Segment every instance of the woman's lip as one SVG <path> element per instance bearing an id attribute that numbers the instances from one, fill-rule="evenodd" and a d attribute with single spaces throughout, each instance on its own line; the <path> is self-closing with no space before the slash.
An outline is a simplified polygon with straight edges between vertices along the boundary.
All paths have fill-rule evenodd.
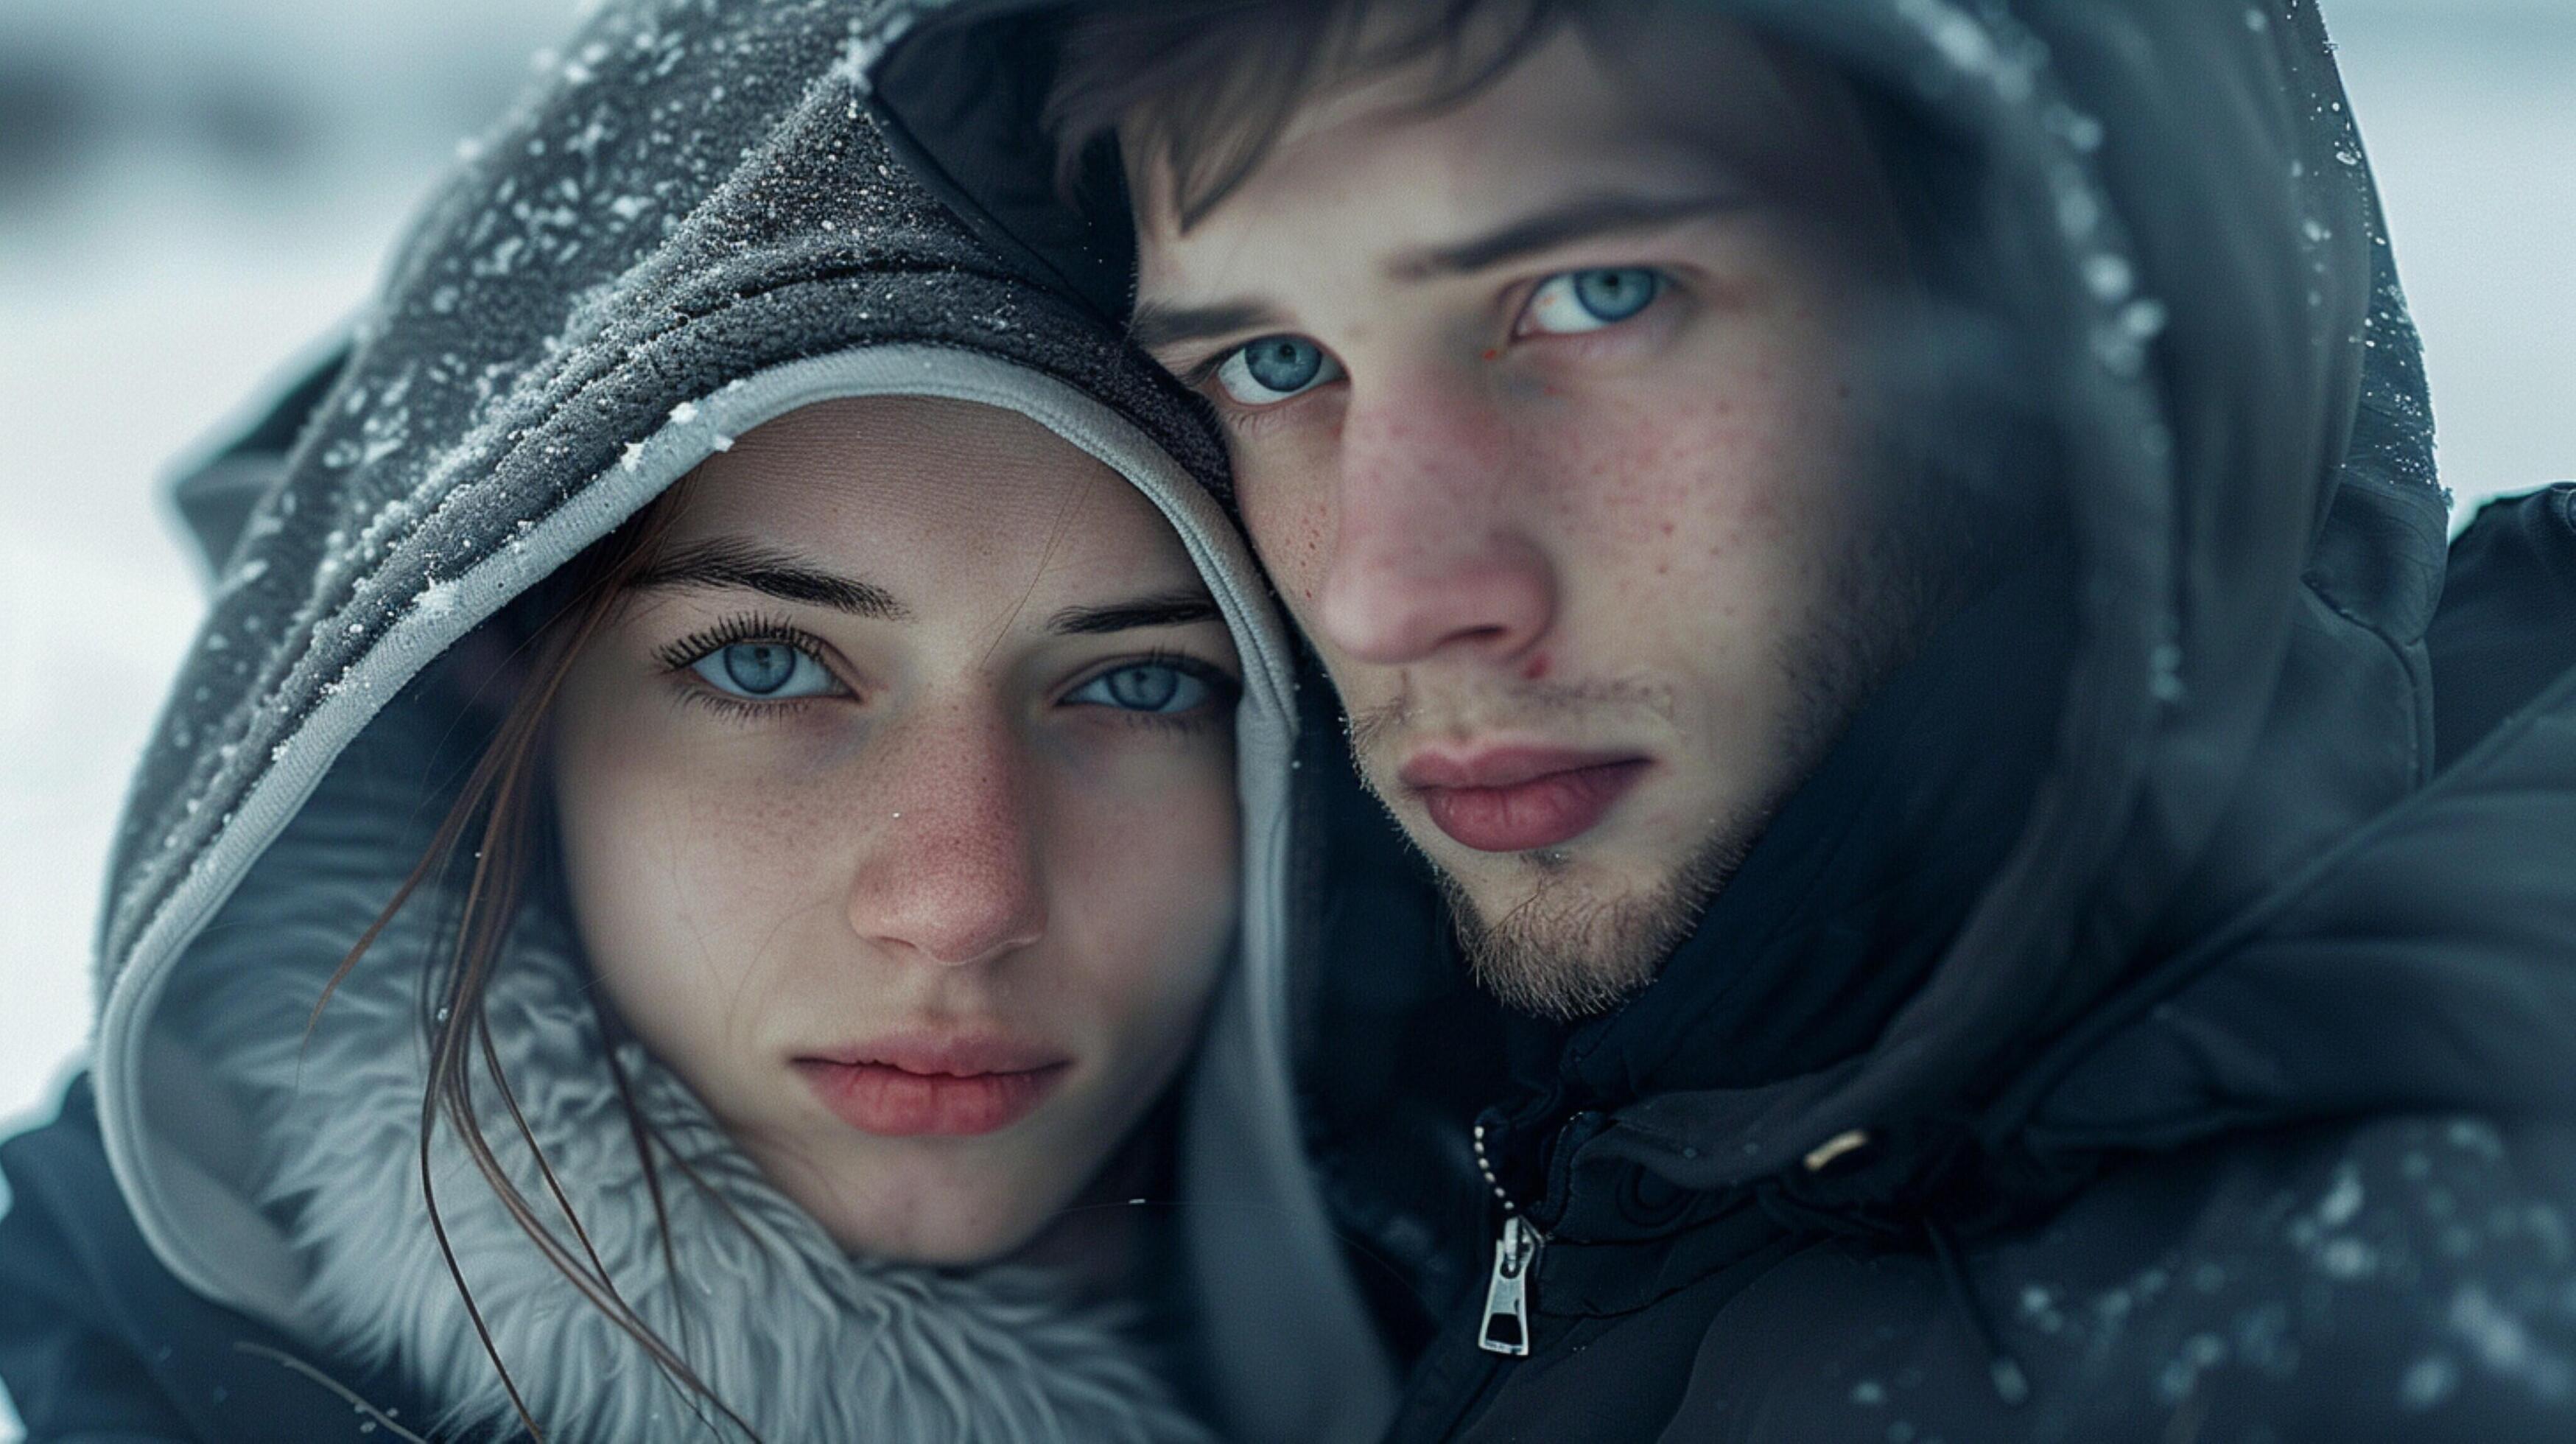
<path id="1" fill-rule="evenodd" d="M 826 1108 L 852 1127 L 878 1136 L 973 1136 L 997 1132 L 1023 1120 L 1045 1100 L 1072 1067 L 1060 1060 L 1033 1068 L 960 1072 L 917 1072 L 892 1063 L 871 1061 L 843 1062 L 805 1056 L 794 1064 Z"/>
<path id="2" fill-rule="evenodd" d="M 1478 851 L 1508 853 L 1556 846 L 1590 831 L 1648 770 L 1651 760 L 1638 757 L 1607 757 L 1549 749 L 1507 749 L 1464 758 L 1425 756 L 1408 763 L 1399 776 L 1419 797 L 1435 825 L 1459 843 Z"/>
<path id="3" fill-rule="evenodd" d="M 1031 1071 L 1066 1061 L 1062 1050 L 996 1031 L 925 1029 L 886 1034 L 870 1040 L 801 1050 L 796 1058 L 845 1066 L 877 1064 L 920 1075 L 966 1075 Z"/>
<path id="4" fill-rule="evenodd" d="M 793 1059 L 794 1065 L 827 1108 L 852 1127 L 879 1136 L 970 1136 L 995 1132 L 1017 1123 L 1044 1101 L 1071 1066 L 1059 1049 L 1002 1033 L 924 1030 L 889 1034 L 871 1040 L 806 1051 Z"/>

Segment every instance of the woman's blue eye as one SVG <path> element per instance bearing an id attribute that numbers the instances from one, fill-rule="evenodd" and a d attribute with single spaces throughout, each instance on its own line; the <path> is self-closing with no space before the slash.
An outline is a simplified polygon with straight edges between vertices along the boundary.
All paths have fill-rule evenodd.
<path id="1" fill-rule="evenodd" d="M 1660 294 L 1666 280 L 1660 272 L 1644 268 L 1610 268 L 1559 273 L 1543 280 L 1533 293 L 1526 309 L 1527 329 L 1548 334 L 1572 334 L 1600 329 L 1637 315 Z"/>
<path id="2" fill-rule="evenodd" d="M 1206 679 L 1174 665 L 1155 663 L 1129 665 L 1100 675 L 1068 695 L 1067 702 L 1111 707 L 1125 711 L 1168 715 L 1193 711 L 1207 705 L 1216 691 Z"/>
<path id="3" fill-rule="evenodd" d="M 778 641 L 749 641 L 722 646 L 691 663 L 691 670 L 705 682 L 728 695 L 769 700 L 825 695 L 838 689 L 830 672 L 814 656 L 791 644 Z"/>
<path id="4" fill-rule="evenodd" d="M 1282 401 L 1343 375 L 1339 363 L 1308 338 L 1284 334 L 1261 338 L 1236 349 L 1219 365 L 1215 379 L 1234 401 L 1248 405 L 1262 405 Z"/>

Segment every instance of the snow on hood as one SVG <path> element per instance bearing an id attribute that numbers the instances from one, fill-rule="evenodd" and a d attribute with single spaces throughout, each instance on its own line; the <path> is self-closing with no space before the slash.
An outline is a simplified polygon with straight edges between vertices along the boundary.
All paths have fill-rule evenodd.
<path id="1" fill-rule="evenodd" d="M 1247 674 L 1238 724 L 1246 856 L 1245 933 L 1190 1088 L 1182 1170 L 1187 1234 L 1225 1424 L 1243 1438 L 1359 1438 L 1383 1420 L 1391 1385 L 1306 1175 L 1289 1100 L 1282 1007 L 1291 655 L 1255 567 L 1221 511 L 1222 458 L 1187 397 L 1110 333 L 1016 277 L 905 177 L 865 118 L 851 60 L 871 7 L 839 0 L 733 6 L 642 0 L 605 6 L 420 214 L 283 467 L 219 558 L 216 595 L 136 780 L 113 859 L 98 958 L 97 1090 L 109 1157 L 145 1237 L 174 1274 L 206 1296 L 294 1331 L 314 1327 L 311 1240 L 282 1230 L 238 1075 L 242 1039 L 191 1037 L 183 1001 L 221 982 L 212 969 L 276 967 L 281 988 L 311 998 L 327 937 L 264 961 L 207 933 L 224 911 L 295 899 L 312 856 L 265 866 L 317 796 L 365 796 L 341 761 L 401 743 L 449 648 L 742 431 L 813 401 L 859 395 L 937 395 L 1024 413 L 1129 478 L 1174 526 L 1219 601 Z M 390 884 L 410 863 L 359 848 L 348 869 Z"/>

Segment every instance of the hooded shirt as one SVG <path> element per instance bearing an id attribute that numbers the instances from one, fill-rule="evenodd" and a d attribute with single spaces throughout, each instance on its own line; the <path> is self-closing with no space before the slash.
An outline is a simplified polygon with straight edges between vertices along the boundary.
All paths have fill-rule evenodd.
<path id="1" fill-rule="evenodd" d="M 1872 118 L 1921 283 L 1958 323 L 1934 354 L 1966 389 L 1953 439 L 2021 458 L 2010 480 L 2042 488 L 2065 541 L 1960 614 L 1869 701 L 1646 991 L 1565 1030 L 1495 1019 L 1459 996 L 1433 901 L 1350 794 L 1319 806 L 1306 1096 L 1339 1217 L 1421 1289 L 1429 1319 L 1389 1306 L 1398 1339 L 1429 1332 L 1395 1434 L 1402 1439 L 2559 1438 L 2576 1428 L 2576 1071 L 2576 687 L 2569 513 L 2555 493 L 2498 512 L 2463 539 L 2460 608 L 2441 614 L 2447 528 L 2422 365 L 2362 147 L 2314 0 L 1723 0 L 1700 8 L 1831 67 Z M 897 7 L 872 74 L 891 136 L 921 174 L 1031 274 L 1116 315 L 1134 262 L 1124 212 L 1056 201 L 1036 131 L 1056 6 L 958 0 Z M 1118 195 L 1112 163 L 1085 194 Z"/>
<path id="2" fill-rule="evenodd" d="M 1016 276 L 904 175 L 864 114 L 853 45 L 862 10 L 829 0 L 734 7 L 642 0 L 599 7 L 553 68 L 420 213 L 349 341 L 179 491 L 215 562 L 217 590 L 141 768 L 115 850 L 99 947 L 94 1061 L 57 1123 L 8 1145 L 13 1210 L 0 1225 L 0 1367 L 34 1438 L 466 1438 L 515 1436 L 520 1416 L 479 1335 L 483 1327 L 547 1438 L 740 1437 L 546 1261 L 440 1127 L 423 1164 L 423 971 L 446 921 L 434 905 L 406 908 L 314 1017 L 325 982 L 410 873 L 493 722 L 468 638 L 542 602 L 558 570 L 739 434 L 807 404 L 866 395 L 969 400 L 1022 414 L 1131 481 L 1178 533 L 1224 615 L 1246 672 L 1237 721 L 1244 864 L 1242 930 L 1174 1104 L 1177 1156 L 1160 1232 L 1172 1282 L 1158 1324 L 1028 1264 L 945 1270 L 849 1257 L 759 1172 L 678 1076 L 604 1029 L 564 906 L 533 888 L 485 999 L 497 1052 L 552 1182 L 504 1124 L 485 1130 L 528 1199 L 561 1183 L 597 1273 L 761 1438 L 1031 1440 L 1366 1439 L 1384 1425 L 1393 1385 L 1299 1149 L 1286 1064 L 1284 897 L 1294 669 L 1263 583 L 1222 511 L 1223 456 L 1184 393 L 1097 322 Z M 641 1111 L 699 1183 L 665 1172 L 669 1255 L 608 1058 L 617 1048 Z M 480 1322 L 457 1290 L 423 1201 L 426 1171 Z"/>

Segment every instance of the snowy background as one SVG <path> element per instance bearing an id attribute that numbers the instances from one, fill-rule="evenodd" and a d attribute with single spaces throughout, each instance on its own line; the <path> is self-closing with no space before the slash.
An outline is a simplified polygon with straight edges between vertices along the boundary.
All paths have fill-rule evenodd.
<path id="1" fill-rule="evenodd" d="M 0 1135 L 36 1117 L 77 1060 L 89 1017 L 87 962 L 100 871 L 129 768 L 199 611 L 200 575 L 159 495 L 165 470 L 363 298 L 388 240 L 460 140 L 498 115 L 531 69 L 531 55 L 569 30 L 574 0 L 156 0 L 147 8 L 87 0 L 7 0 L 0 10 L 0 636 L 15 683 L 0 696 Z M 2576 0 L 2323 0 L 2387 203 L 2400 260 L 2429 354 L 2444 472 L 2464 511 L 2486 495 L 2576 476 Z M 16 1438 L 0 1401 L 0 1444 Z"/>

